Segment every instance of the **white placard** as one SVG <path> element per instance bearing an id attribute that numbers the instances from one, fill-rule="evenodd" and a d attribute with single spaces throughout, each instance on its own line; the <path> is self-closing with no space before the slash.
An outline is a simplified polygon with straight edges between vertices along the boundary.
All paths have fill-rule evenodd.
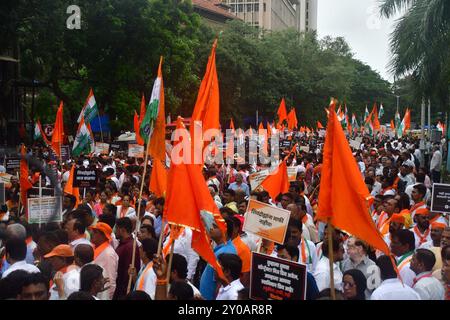
<path id="1" fill-rule="evenodd" d="M 56 197 L 44 197 L 40 198 L 28 198 L 28 223 L 33 224 L 43 223 L 58 222 L 62 222 L 62 201 L 59 201 L 59 208 L 56 209 L 57 203 L 58 202 Z"/>

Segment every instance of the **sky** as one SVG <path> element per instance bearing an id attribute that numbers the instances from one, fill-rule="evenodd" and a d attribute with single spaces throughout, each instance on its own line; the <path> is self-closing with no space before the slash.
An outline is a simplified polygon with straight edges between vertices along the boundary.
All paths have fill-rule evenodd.
<path id="1" fill-rule="evenodd" d="M 318 34 L 321 38 L 327 35 L 335 37 L 341 36 L 346 39 L 357 59 L 362 61 L 370 66 L 380 74 L 382 78 L 392 82 L 394 77 L 389 73 L 388 65 L 390 60 L 389 36 L 392 31 L 395 24 L 395 18 L 389 19 L 380 17 L 378 8 L 380 0 L 318 0 Z"/>

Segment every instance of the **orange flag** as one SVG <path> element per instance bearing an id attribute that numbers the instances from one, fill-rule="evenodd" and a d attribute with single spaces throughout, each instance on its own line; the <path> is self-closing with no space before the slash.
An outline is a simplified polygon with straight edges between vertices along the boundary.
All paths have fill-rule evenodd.
<path id="1" fill-rule="evenodd" d="M 289 191 L 289 182 L 287 172 L 287 168 L 286 161 L 282 161 L 278 167 L 278 168 L 269 174 L 261 184 L 262 187 L 268 192 L 270 196 L 273 200 L 281 193 L 285 193 Z"/>
<path id="2" fill-rule="evenodd" d="M 409 128 L 410 130 L 411 122 L 411 117 L 409 108 L 407 108 L 405 113 L 404 120 L 405 123 L 405 127 L 404 131 L 408 130 Z"/>
<path id="3" fill-rule="evenodd" d="M 376 102 L 373 107 L 372 113 L 373 115 L 373 129 L 376 130 L 380 130 L 380 123 L 378 118 L 378 114 Z"/>
<path id="4" fill-rule="evenodd" d="M 267 136 L 269 139 L 272 135 L 272 129 L 269 122 L 268 121 L 266 122 L 267 128 Z"/>
<path id="5" fill-rule="evenodd" d="M 157 78 L 159 78 L 161 82 L 160 85 L 158 114 L 155 122 L 153 132 L 149 143 L 147 147 L 149 148 L 149 153 L 154 159 L 158 159 L 161 161 L 165 161 L 166 148 L 165 137 L 166 118 L 165 117 L 165 107 L 164 88 L 162 72 L 162 62 L 163 60 L 161 56 L 160 63 L 158 69 L 158 73 Z"/>
<path id="6" fill-rule="evenodd" d="M 320 129 L 324 129 L 324 128 L 320 121 L 317 121 L 317 129 L 319 130 Z"/>
<path id="7" fill-rule="evenodd" d="M 53 133 L 51 141 L 51 145 L 53 150 L 58 157 L 61 157 L 61 146 L 63 143 L 64 139 L 64 135 L 63 114 L 63 102 L 61 101 L 58 109 L 54 126 Z"/>
<path id="8" fill-rule="evenodd" d="M 64 193 L 70 194 L 74 196 L 75 197 L 77 202 L 75 203 L 79 204 L 81 202 L 80 197 L 79 188 L 77 187 L 73 187 L 74 173 L 75 169 L 75 165 L 72 165 L 69 176 L 68 180 L 64 188 Z"/>
<path id="9" fill-rule="evenodd" d="M 348 134 L 351 136 L 352 134 L 352 128 L 350 120 L 348 115 L 344 116 L 346 117 L 347 129 Z"/>
<path id="10" fill-rule="evenodd" d="M 288 120 L 287 112 L 286 107 L 286 102 L 284 101 L 284 97 L 283 99 L 281 99 L 280 105 L 278 108 L 277 114 L 278 116 L 278 124 L 280 125 L 282 124 L 284 120 Z"/>
<path id="11" fill-rule="evenodd" d="M 217 261 L 213 251 L 210 245 L 210 240 L 201 217 L 203 214 L 205 219 L 211 223 L 215 222 L 224 233 L 226 232 L 226 225 L 215 202 L 211 196 L 202 173 L 201 168 L 197 165 L 189 163 L 187 164 L 182 161 L 178 164 L 172 161 L 168 175 L 166 202 L 164 210 L 164 216 L 170 224 L 174 224 L 191 228 L 193 233 L 192 238 L 192 248 L 217 271 L 220 277 L 224 276 L 221 268 Z M 178 117 L 177 124 L 177 129 L 185 129 L 180 117 Z"/>
<path id="12" fill-rule="evenodd" d="M 203 132 L 211 128 L 219 129 L 220 126 L 219 121 L 219 86 L 216 67 L 216 56 L 217 38 L 214 42 L 208 61 L 205 74 L 200 86 L 199 91 L 193 113 L 192 114 L 192 120 L 191 132 L 193 132 L 194 125 L 194 121 L 201 121 L 203 128 L 202 127 Z"/>
<path id="13" fill-rule="evenodd" d="M 153 164 L 153 168 L 151 173 L 150 182 L 150 191 L 154 193 L 157 197 L 161 197 L 165 196 L 167 188 L 167 171 L 164 167 L 161 161 L 157 159 L 154 159 Z"/>
<path id="14" fill-rule="evenodd" d="M 234 133 L 235 129 L 234 123 L 232 117 L 230 120 L 230 124 L 229 129 L 233 130 Z"/>
<path id="15" fill-rule="evenodd" d="M 393 130 L 395 130 L 395 125 L 393 120 L 391 120 L 390 123 L 390 128 Z"/>
<path id="16" fill-rule="evenodd" d="M 139 117 L 135 110 L 134 113 L 134 123 L 135 139 L 138 145 L 144 145 L 144 141 L 141 136 L 140 133 L 140 126 Z"/>
<path id="17" fill-rule="evenodd" d="M 20 161 L 20 180 L 19 178 L 20 186 L 20 193 L 21 201 L 27 218 L 28 220 L 27 201 L 27 192 L 31 187 L 32 189 L 32 185 L 28 178 L 29 174 L 27 161 L 26 161 L 24 157 L 26 156 L 26 149 L 24 145 L 22 145 L 21 148 L 21 152 L 22 158 Z"/>
<path id="18" fill-rule="evenodd" d="M 288 129 L 291 130 L 292 130 L 297 127 L 298 123 L 297 119 L 296 114 L 295 108 L 292 108 L 287 117 L 288 117 Z"/>
<path id="19" fill-rule="evenodd" d="M 139 121 L 140 124 L 142 122 L 145 116 L 146 112 L 145 98 L 144 94 L 142 94 L 140 110 Z"/>
<path id="20" fill-rule="evenodd" d="M 389 249 L 375 225 L 370 215 L 369 210 L 370 203 L 373 199 L 365 184 L 347 141 L 334 109 L 334 102 L 332 102 L 327 128 L 323 154 L 323 163 L 321 173 L 321 185 L 319 195 L 317 219 L 326 222 L 330 222 L 333 226 L 351 234 L 383 252 L 389 256 Z"/>

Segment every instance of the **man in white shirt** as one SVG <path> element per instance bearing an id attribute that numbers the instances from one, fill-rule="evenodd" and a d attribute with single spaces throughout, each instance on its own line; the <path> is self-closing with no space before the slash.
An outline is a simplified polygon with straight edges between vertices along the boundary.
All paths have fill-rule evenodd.
<path id="1" fill-rule="evenodd" d="M 405 285 L 397 278 L 397 274 L 392 264 L 391 260 L 388 256 L 384 255 L 378 258 L 376 262 L 377 266 L 380 268 L 380 274 L 382 282 L 378 288 L 374 290 L 371 296 L 371 300 L 420 300 L 420 296 L 411 288 Z"/>
<path id="2" fill-rule="evenodd" d="M 106 284 L 108 283 L 108 279 L 103 276 L 103 269 L 99 266 L 95 264 L 87 264 L 81 269 L 80 274 L 80 291 L 82 291 L 90 294 L 95 300 L 100 300 L 97 297 L 98 294 L 106 290 L 107 290 Z"/>
<path id="3" fill-rule="evenodd" d="M 2 274 L 2 278 L 6 277 L 11 273 L 17 270 L 23 270 L 29 273 L 38 273 L 41 271 L 37 267 L 31 264 L 26 263 L 25 258 L 26 258 L 27 248 L 25 241 L 17 238 L 13 238 L 6 241 L 5 247 L 6 255 L 6 259 L 9 264 L 9 268 Z"/>
<path id="4" fill-rule="evenodd" d="M 288 244 L 298 247 L 299 253 L 298 262 L 306 265 L 309 272 L 314 273 L 316 266 L 318 261 L 316 251 L 316 247 L 312 241 L 306 239 L 303 235 L 303 225 L 301 221 L 291 218 L 289 222 L 286 237 Z"/>
<path id="5" fill-rule="evenodd" d="M 442 155 L 439 149 L 439 146 L 436 146 L 432 149 L 434 150 L 432 158 L 430 162 L 430 169 L 432 180 L 435 183 L 439 183 L 441 174 L 440 174 L 442 163 Z"/>
<path id="6" fill-rule="evenodd" d="M 413 289 L 418 293 L 422 300 L 444 300 L 445 296 L 445 290 L 442 284 L 437 279 L 432 276 L 432 270 L 435 263 L 436 259 L 432 251 L 425 249 L 417 249 L 411 260 L 411 270 L 415 271 L 416 277 L 413 283 Z"/>
<path id="7" fill-rule="evenodd" d="M 401 229 L 392 235 L 390 247 L 391 251 L 396 257 L 397 263 L 397 267 L 400 275 L 403 281 L 407 286 L 412 287 L 413 285 L 413 281 L 416 275 L 410 268 L 410 264 L 415 248 L 415 238 L 413 233 L 409 230 L 405 229 Z"/>
<path id="8" fill-rule="evenodd" d="M 180 281 L 185 282 L 190 285 L 193 290 L 194 296 L 194 297 L 202 299 L 201 298 L 201 294 L 199 290 L 188 280 L 186 279 L 188 272 L 188 267 L 187 260 L 182 255 L 174 253 L 172 257 L 172 266 L 171 270 L 170 283 L 177 282 L 175 281 Z M 169 257 L 168 255 L 166 258 L 166 262 L 168 263 Z"/>
<path id="9" fill-rule="evenodd" d="M 330 262 L 328 258 L 328 240 L 324 240 L 322 247 L 323 257 L 319 260 L 313 273 L 313 275 L 316 281 L 319 292 L 330 287 Z M 333 265 L 334 277 L 334 281 L 335 289 L 341 291 L 343 290 L 342 281 L 343 275 L 339 267 L 337 262 L 342 261 L 344 254 L 344 250 L 342 241 L 336 238 L 332 240 L 333 244 L 333 255 L 334 261 Z"/>
<path id="10" fill-rule="evenodd" d="M 86 232 L 86 228 L 80 220 L 76 219 L 71 219 L 65 224 L 64 228 L 68 235 L 69 245 L 71 246 L 72 250 L 75 250 L 76 246 L 80 244 L 86 244 L 91 245 L 90 241 L 86 239 L 85 232 Z"/>
<path id="11" fill-rule="evenodd" d="M 153 268 L 153 256 L 157 253 L 158 247 L 158 242 L 154 239 L 150 239 L 148 238 L 143 240 L 139 249 L 140 256 L 142 260 L 141 268 L 137 274 L 132 269 L 132 276 L 135 280 L 135 285 L 134 290 L 144 291 L 153 299 L 155 299 L 155 295 L 157 276 Z"/>
<path id="12" fill-rule="evenodd" d="M 222 284 L 217 295 L 216 300 L 237 300 L 239 291 L 244 288 L 244 287 L 240 281 L 240 276 L 242 268 L 242 262 L 241 258 L 237 255 L 233 254 L 223 253 L 218 256 L 218 263 L 222 266 L 223 272 L 228 281 L 228 285 L 221 278 L 217 277 L 217 278 Z"/>

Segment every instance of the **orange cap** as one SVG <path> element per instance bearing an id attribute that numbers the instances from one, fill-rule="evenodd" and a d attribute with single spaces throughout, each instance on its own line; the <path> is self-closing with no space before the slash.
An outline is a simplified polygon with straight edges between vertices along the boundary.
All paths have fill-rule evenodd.
<path id="1" fill-rule="evenodd" d="M 446 224 L 441 222 L 434 222 L 432 223 L 431 224 L 431 229 L 444 229 L 446 228 Z"/>
<path id="2" fill-rule="evenodd" d="M 391 217 L 390 222 L 395 222 L 405 224 L 405 217 L 403 215 L 399 214 L 393 214 Z"/>
<path id="3" fill-rule="evenodd" d="M 429 209 L 425 208 L 420 208 L 416 210 L 415 214 L 418 215 L 428 215 L 429 213 Z"/>
<path id="4" fill-rule="evenodd" d="M 98 222 L 95 226 L 90 226 L 89 229 L 92 230 L 98 230 L 102 232 L 106 237 L 109 240 L 111 240 L 112 229 L 111 228 L 108 224 L 102 222 Z"/>
<path id="5" fill-rule="evenodd" d="M 74 255 L 72 250 L 70 246 L 65 244 L 61 244 L 53 248 L 52 251 L 45 255 L 44 254 L 44 258 L 48 258 L 56 256 L 61 257 L 73 257 Z"/>

